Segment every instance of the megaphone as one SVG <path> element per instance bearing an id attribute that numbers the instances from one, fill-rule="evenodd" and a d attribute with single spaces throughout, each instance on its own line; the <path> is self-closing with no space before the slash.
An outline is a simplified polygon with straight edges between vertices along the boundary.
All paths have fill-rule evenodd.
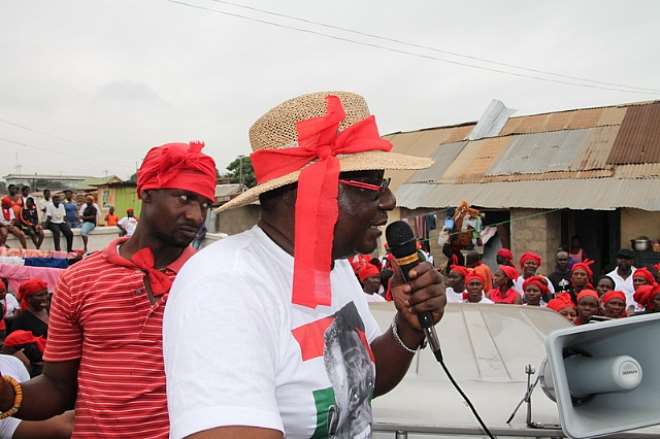
<path id="1" fill-rule="evenodd" d="M 541 367 L 541 385 L 545 393 L 558 404 L 562 429 L 567 436 L 575 439 L 592 438 L 660 424 L 660 313 L 571 327 L 553 332 L 545 340 L 547 359 Z"/>

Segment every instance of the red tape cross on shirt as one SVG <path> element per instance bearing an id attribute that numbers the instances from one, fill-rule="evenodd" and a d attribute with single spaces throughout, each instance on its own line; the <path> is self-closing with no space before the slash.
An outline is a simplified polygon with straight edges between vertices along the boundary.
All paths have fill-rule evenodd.
<path id="1" fill-rule="evenodd" d="M 335 320 L 335 316 L 329 316 L 292 329 L 292 334 L 300 346 L 302 359 L 304 362 L 324 355 L 325 349 L 325 343 L 324 339 L 327 329 Z M 365 331 L 357 330 L 358 335 L 366 349 L 371 360 L 375 362 L 374 356 L 366 337 Z"/>

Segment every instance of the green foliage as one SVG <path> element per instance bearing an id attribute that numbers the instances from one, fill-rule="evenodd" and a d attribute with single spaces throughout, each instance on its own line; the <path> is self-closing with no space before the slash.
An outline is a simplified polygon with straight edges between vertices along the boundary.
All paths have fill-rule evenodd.
<path id="1" fill-rule="evenodd" d="M 242 183 L 249 188 L 256 185 L 256 180 L 250 159 L 248 156 L 240 156 L 233 161 L 226 168 L 229 172 L 229 178 L 231 183 Z"/>

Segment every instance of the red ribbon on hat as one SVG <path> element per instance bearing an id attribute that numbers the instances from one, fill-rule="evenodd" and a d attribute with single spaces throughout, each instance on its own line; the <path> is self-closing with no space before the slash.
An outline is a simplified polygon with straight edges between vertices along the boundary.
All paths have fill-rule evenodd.
<path id="1" fill-rule="evenodd" d="M 331 305 L 330 273 L 334 227 L 338 217 L 338 184 L 340 168 L 337 154 L 351 154 L 376 150 L 389 151 L 393 148 L 389 141 L 380 138 L 374 116 L 369 117 L 347 128 L 339 134 L 338 127 L 345 117 L 344 109 L 338 96 L 330 95 L 326 97 L 327 115 L 297 122 L 298 147 L 261 149 L 251 154 L 251 160 L 258 184 L 301 170 L 299 178 L 295 214 L 294 266 L 292 303 L 313 308 L 319 305 Z"/>

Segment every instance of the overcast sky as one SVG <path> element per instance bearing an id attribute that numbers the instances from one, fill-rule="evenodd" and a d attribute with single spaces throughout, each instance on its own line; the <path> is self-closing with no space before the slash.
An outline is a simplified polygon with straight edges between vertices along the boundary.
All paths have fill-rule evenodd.
<path id="1" fill-rule="evenodd" d="M 127 179 L 149 147 L 171 141 L 203 140 L 221 170 L 238 155 L 250 152 L 247 131 L 253 120 L 281 101 L 308 92 L 337 89 L 353 91 L 365 96 L 383 134 L 477 120 L 493 97 L 522 114 L 655 99 L 660 93 L 639 94 L 559 84 L 500 74 L 354 44 L 189 7 L 164 0 L 84 0 L 2 1 L 0 5 L 0 175 L 18 171 L 43 173 L 97 175 L 114 174 Z M 654 1 L 416 1 L 373 0 L 369 1 L 235 0 L 241 4 L 471 56 L 601 81 L 660 90 L 660 39 L 658 33 L 660 2 Z M 315 26 L 207 0 L 182 0 L 188 3 L 426 55 L 486 66 L 479 62 Z"/>

